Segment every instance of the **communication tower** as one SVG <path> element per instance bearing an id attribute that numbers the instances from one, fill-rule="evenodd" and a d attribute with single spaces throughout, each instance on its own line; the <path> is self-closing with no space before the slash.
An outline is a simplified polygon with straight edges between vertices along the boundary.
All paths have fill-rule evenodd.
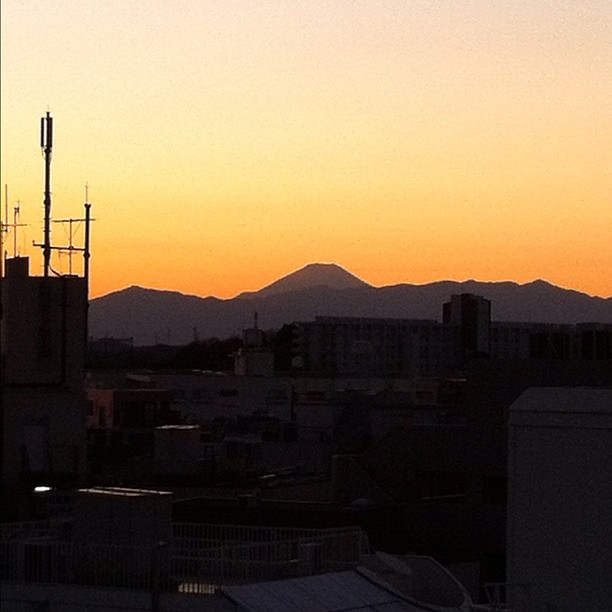
<path id="1" fill-rule="evenodd" d="M 50 271 L 57 276 L 62 276 L 59 272 L 55 271 L 51 265 L 52 250 L 69 254 L 69 275 L 72 275 L 72 257 L 75 252 L 83 252 L 83 276 L 89 284 L 90 239 L 91 204 L 88 200 L 88 184 L 85 188 L 84 218 L 51 219 L 51 161 L 53 145 L 53 119 L 48 111 L 45 117 L 41 118 L 40 142 L 45 162 L 44 215 L 44 236 L 43 243 L 34 243 L 34 246 L 42 247 L 44 262 L 44 276 L 48 277 Z M 51 242 L 51 223 L 67 224 L 69 228 L 68 246 L 54 246 Z M 84 238 L 84 244 L 81 248 L 73 244 L 75 224 L 85 223 Z"/>

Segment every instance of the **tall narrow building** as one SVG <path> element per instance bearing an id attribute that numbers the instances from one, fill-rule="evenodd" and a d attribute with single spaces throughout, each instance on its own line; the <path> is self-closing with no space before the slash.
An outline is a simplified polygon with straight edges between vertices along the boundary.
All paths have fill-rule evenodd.
<path id="1" fill-rule="evenodd" d="M 489 300 L 472 294 L 467 293 L 451 296 L 451 300 L 443 305 L 443 323 L 457 325 L 460 329 L 460 349 L 463 357 L 480 356 L 489 356 L 490 350 L 491 304 Z"/>
<path id="2" fill-rule="evenodd" d="M 1 442 L 2 520 L 28 517 L 35 506 L 35 488 L 73 487 L 83 481 L 86 471 L 86 427 L 87 405 L 84 370 L 87 330 L 89 235 L 89 206 L 86 202 L 86 235 L 84 248 L 69 247 L 71 251 L 82 251 L 84 255 L 83 275 L 61 274 L 50 266 L 50 256 L 53 249 L 66 249 L 51 245 L 48 228 L 50 221 L 50 164 L 51 132 L 44 127 L 51 124 L 49 114 L 43 119 L 44 149 L 46 154 L 45 207 L 45 240 L 43 246 L 44 276 L 31 276 L 29 269 L 29 258 L 16 256 L 3 261 L 0 282 L 1 325 L 0 332 L 0 436 Z M 3 236 L 10 226 L 2 224 Z"/>
<path id="3" fill-rule="evenodd" d="M 24 256 L 5 261 L 5 275 L 2 279 L 1 366 L 2 388 L 2 484 L 5 503 L 10 504 L 9 515 L 26 515 L 36 486 L 71 486 L 77 484 L 85 474 L 86 431 L 86 395 L 84 385 L 84 359 L 85 355 L 87 291 L 86 280 L 81 277 L 36 277 L 29 274 L 29 260 Z"/>

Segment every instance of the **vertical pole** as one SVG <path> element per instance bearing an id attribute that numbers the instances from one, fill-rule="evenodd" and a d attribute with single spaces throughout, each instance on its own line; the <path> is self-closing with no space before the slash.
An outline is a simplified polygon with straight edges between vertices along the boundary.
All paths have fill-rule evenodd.
<path id="1" fill-rule="evenodd" d="M 68 252 L 69 256 L 69 275 L 72 276 L 72 270 L 73 248 L 73 220 L 71 217 L 69 220 L 69 248 Z"/>
<path id="2" fill-rule="evenodd" d="M 86 281 L 87 287 L 87 296 L 88 298 L 89 282 L 89 270 L 90 248 L 90 228 L 91 216 L 90 211 L 91 207 L 91 203 L 85 202 L 84 206 L 85 210 L 85 234 L 84 255 L 83 253 L 84 261 L 84 277 Z"/>
<path id="3" fill-rule="evenodd" d="M 2 220 L 1 207 L 0 208 L 0 326 L 3 327 L 4 311 L 4 298 L 3 291 L 5 290 L 4 269 L 4 261 L 5 257 L 4 250 L 4 239 L 5 227 Z M 5 465 L 4 460 L 5 459 L 4 450 L 6 447 L 4 437 L 4 420 L 5 416 L 4 409 L 4 367 L 0 367 L 0 452 L 2 455 L 2 468 Z M 4 518 L 8 512 L 9 504 L 6 500 L 8 491 L 4 487 L 4 470 L 0 476 L 0 480 L 3 484 L 3 490 L 5 492 L 0 500 L 0 515 Z M 5 218 L 4 222 L 8 224 L 8 185 L 5 183 Z"/>
<path id="4" fill-rule="evenodd" d="M 292 383 L 292 385 L 290 385 L 290 420 L 293 424 L 294 423 L 296 422 L 295 399 L 295 387 Z"/>
<path id="5" fill-rule="evenodd" d="M 160 541 L 153 545 L 151 559 L 151 577 L 152 581 L 151 588 L 151 612 L 159 612 L 161 600 L 161 591 L 162 585 L 161 583 L 163 554 L 166 548 L 166 542 Z"/>
<path id="6" fill-rule="evenodd" d="M 8 184 L 5 184 L 5 217 L 3 223 L 1 215 L 0 213 L 0 277 L 4 276 L 3 275 L 4 269 L 4 261 L 5 257 L 4 248 L 4 238 L 5 230 L 9 228 L 5 227 L 8 223 Z"/>
<path id="7" fill-rule="evenodd" d="M 44 276 L 48 277 L 49 273 L 51 254 L 50 223 L 51 213 L 51 159 L 53 136 L 53 120 L 48 111 L 45 117 L 41 119 L 41 144 L 45 159 L 45 180 L 44 203 L 44 245 L 43 249 L 44 259 Z"/>
<path id="8" fill-rule="evenodd" d="M 13 241 L 13 257 L 16 258 L 17 256 L 17 234 L 19 207 L 15 207 L 14 210 L 14 221 L 13 226 L 14 224 Z"/>
<path id="9" fill-rule="evenodd" d="M 91 204 L 87 200 L 84 204 L 85 212 L 85 230 L 83 256 L 84 260 L 83 274 L 85 281 L 86 288 L 85 311 L 85 327 L 86 331 L 85 336 L 85 344 L 84 351 L 85 359 L 88 360 L 89 343 L 88 320 L 89 298 L 89 270 L 90 248 L 90 242 Z M 86 200 L 88 199 L 86 194 Z"/>

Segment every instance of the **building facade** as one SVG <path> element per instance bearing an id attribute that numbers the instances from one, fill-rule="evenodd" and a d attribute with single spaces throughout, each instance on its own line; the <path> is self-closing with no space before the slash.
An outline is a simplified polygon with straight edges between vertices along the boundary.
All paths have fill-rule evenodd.
<path id="1" fill-rule="evenodd" d="M 449 302 L 443 305 L 443 321 L 344 317 L 316 317 L 314 321 L 296 323 L 295 350 L 303 372 L 325 376 L 376 376 L 447 377 L 463 369 L 467 359 L 521 360 L 612 361 L 612 324 L 598 323 L 583 323 L 572 325 L 518 322 L 491 322 L 491 305 L 489 300 L 470 294 L 452 295 Z"/>
<path id="2" fill-rule="evenodd" d="M 568 612 L 575 610 L 608 610 L 612 601 L 612 551 L 610 538 L 612 531 L 612 389 L 588 387 L 541 387 L 527 389 L 511 406 L 509 425 L 508 512 L 507 575 L 514 606 L 524 602 L 532 606 L 528 609 L 546 609 Z"/>
<path id="3" fill-rule="evenodd" d="M 87 284 L 84 278 L 72 276 L 36 277 L 29 275 L 29 258 L 17 257 L 6 260 L 5 274 L 1 281 L 2 291 L 1 367 L 2 391 L 2 482 L 9 514 L 24 511 L 35 486 L 77 485 L 86 473 L 86 398 L 84 382 L 84 360 L 87 320 Z"/>

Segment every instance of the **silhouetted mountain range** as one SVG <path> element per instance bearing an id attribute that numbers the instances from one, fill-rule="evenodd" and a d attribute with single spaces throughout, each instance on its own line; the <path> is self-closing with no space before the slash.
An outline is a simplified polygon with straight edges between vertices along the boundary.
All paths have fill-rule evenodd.
<path id="1" fill-rule="evenodd" d="M 132 337 L 137 345 L 164 343 L 177 345 L 189 343 L 196 338 L 228 337 L 253 324 L 254 312 L 258 312 L 259 326 L 264 329 L 278 328 L 287 323 L 310 320 L 319 315 L 428 319 L 441 319 L 442 305 L 455 293 L 475 293 L 492 301 L 492 320 L 559 323 L 597 322 L 612 323 L 612 298 L 593 297 L 577 291 L 560 288 L 541 280 L 520 285 L 513 282 L 443 281 L 420 285 L 402 284 L 380 287 L 373 287 L 336 264 L 311 264 L 255 292 L 246 292 L 230 299 L 186 295 L 179 292 L 156 290 L 134 286 L 91 300 L 89 315 L 89 334 L 95 338 L 108 337 L 125 338 Z"/>

